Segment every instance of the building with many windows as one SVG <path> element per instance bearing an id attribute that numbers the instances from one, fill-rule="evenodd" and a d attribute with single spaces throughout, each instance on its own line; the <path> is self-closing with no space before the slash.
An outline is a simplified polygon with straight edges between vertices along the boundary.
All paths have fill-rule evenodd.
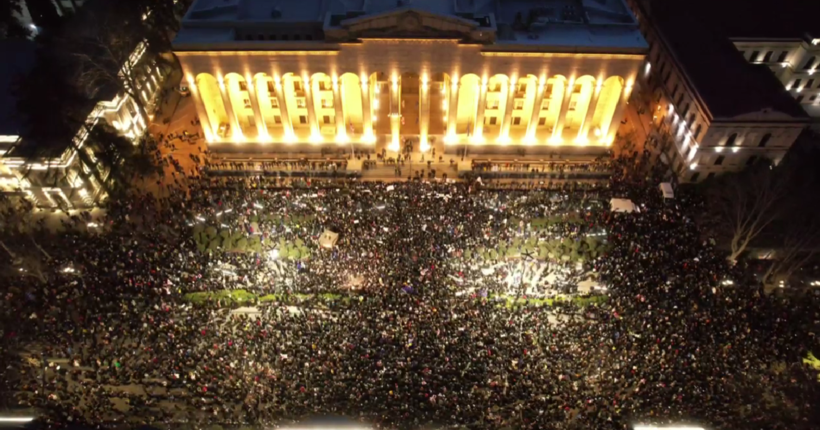
<path id="1" fill-rule="evenodd" d="M 197 112 L 212 151 L 230 156 L 307 152 L 342 144 L 397 152 L 404 141 L 414 141 L 422 151 L 442 142 L 448 153 L 468 145 L 473 153 L 515 151 L 532 154 L 559 151 L 602 152 L 612 143 L 648 48 L 624 0 L 513 0 L 502 2 L 488 0 L 196 0 L 185 17 L 173 45 L 196 102 Z"/>
<path id="2" fill-rule="evenodd" d="M 810 121 L 806 113 L 765 67 L 748 64 L 728 39 L 708 22 L 704 20 L 685 2 L 663 2 L 651 0 L 629 0 L 637 16 L 642 30 L 651 48 L 640 80 L 646 87 L 645 99 L 654 122 L 660 132 L 657 137 L 663 149 L 662 159 L 669 164 L 680 182 L 696 182 L 727 171 L 737 171 L 763 158 L 779 162 Z"/>
<path id="3" fill-rule="evenodd" d="M 0 92 L 2 96 L 0 106 L 0 166 L 0 192 L 26 195 L 37 207 L 72 209 L 92 207 L 105 196 L 104 183 L 109 179 L 110 171 L 96 160 L 95 154 L 86 143 L 91 129 L 102 121 L 107 122 L 123 135 L 135 141 L 143 134 L 151 119 L 143 117 L 132 98 L 123 92 L 112 88 L 102 88 L 88 107 L 87 127 L 80 127 L 73 136 L 65 136 L 65 142 L 46 145 L 54 151 L 42 152 L 41 142 L 31 141 L 22 137 L 25 133 L 21 119 L 14 110 L 17 102 L 12 90 L 15 81 L 29 70 L 35 58 L 33 41 L 5 41 L 0 44 L 0 55 L 9 58 L 16 58 L 17 62 L 5 62 L 0 69 Z M 129 66 L 134 68 L 131 73 L 137 78 L 142 103 L 149 106 L 156 97 L 170 70 L 148 57 L 145 44 L 141 42 L 132 53 Z"/>

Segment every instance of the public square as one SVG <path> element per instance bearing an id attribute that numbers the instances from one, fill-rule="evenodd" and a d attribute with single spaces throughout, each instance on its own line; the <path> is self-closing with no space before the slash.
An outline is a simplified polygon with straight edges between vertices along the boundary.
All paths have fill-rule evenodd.
<path id="1" fill-rule="evenodd" d="M 187 178 L 183 187 L 170 186 L 158 197 L 141 191 L 110 203 L 100 230 L 90 235 L 77 217 L 78 228 L 43 244 L 53 259 L 47 287 L 24 275 L 6 295 L 3 310 L 4 389 L 19 407 L 32 408 L 48 423 L 187 425 L 280 425 L 319 415 L 340 415 L 381 428 L 419 428 L 426 425 L 483 428 L 621 428 L 633 422 L 697 422 L 708 428 L 739 428 L 738 423 L 757 423 L 764 428 L 812 428 L 816 422 L 817 374 L 802 364 L 819 309 L 815 299 L 768 296 L 702 238 L 688 216 L 701 202 L 684 191 L 665 202 L 644 159 L 621 158 L 610 161 L 621 173 L 602 185 L 531 191 L 481 189 L 479 183 L 315 183 L 310 187 L 280 188 L 258 179 Z M 612 213 L 608 201 L 614 196 L 631 198 L 642 210 L 632 213 Z M 744 288 L 726 287 L 726 278 Z"/>

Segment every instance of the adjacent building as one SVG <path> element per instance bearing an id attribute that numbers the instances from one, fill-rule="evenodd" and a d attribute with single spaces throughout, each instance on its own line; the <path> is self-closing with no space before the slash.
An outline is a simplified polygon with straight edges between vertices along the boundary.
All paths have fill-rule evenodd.
<path id="1" fill-rule="evenodd" d="M 15 58 L 16 62 L 3 62 L 0 68 L 0 108 L 0 191 L 24 195 L 39 207 L 48 208 L 74 209 L 92 207 L 107 195 L 104 185 L 108 180 L 110 171 L 96 160 L 94 153 L 86 143 L 89 133 L 89 127 L 79 127 L 74 136 L 65 136 L 65 142 L 47 145 L 53 152 L 44 152 L 40 146 L 43 142 L 30 141 L 21 137 L 25 134 L 22 118 L 15 112 L 16 100 L 12 95 L 13 83 L 29 70 L 35 57 L 33 41 L 5 41 L 0 43 L 0 54 L 5 58 Z M 135 141 L 140 137 L 150 122 L 150 118 L 144 118 L 131 97 L 113 88 L 101 88 L 89 108 L 86 123 L 92 128 L 102 120 L 111 125 L 119 132 Z M 159 65 L 146 54 L 146 44 L 140 43 L 133 52 L 131 64 L 140 69 L 133 74 L 139 75 L 140 94 L 144 105 L 150 106 L 150 101 L 155 98 L 170 70 Z"/>
<path id="2" fill-rule="evenodd" d="M 779 162 L 810 121 L 807 114 L 765 67 L 748 64 L 730 41 L 716 28 L 696 14 L 709 11 L 696 12 L 687 2 L 672 1 L 630 0 L 630 5 L 637 16 L 650 48 L 648 58 L 639 77 L 644 89 L 644 100 L 658 132 L 655 137 L 660 142 L 663 160 L 668 163 L 680 182 L 697 182 L 724 172 L 739 170 L 763 158 Z"/>
<path id="3" fill-rule="evenodd" d="M 196 0 L 184 18 L 173 45 L 196 103 L 197 112 L 211 150 L 226 157 L 263 159 L 284 152 L 309 152 L 340 145 L 396 152 L 405 141 L 416 142 L 422 152 L 442 142 L 447 153 L 467 147 L 475 153 L 603 152 L 613 142 L 648 47 L 630 10 L 622 0 L 508 0 L 302 0 Z"/>

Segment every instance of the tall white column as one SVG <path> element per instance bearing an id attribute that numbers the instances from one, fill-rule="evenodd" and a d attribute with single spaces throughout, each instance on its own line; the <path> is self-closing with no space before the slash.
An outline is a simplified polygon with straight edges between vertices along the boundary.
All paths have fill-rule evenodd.
<path id="1" fill-rule="evenodd" d="M 282 122 L 284 133 L 283 140 L 289 140 L 294 138 L 293 125 L 289 113 L 285 97 L 285 93 L 281 82 L 277 76 L 275 82 L 274 88 L 275 90 L 275 96 L 277 100 L 280 112 L 280 118 Z"/>
<path id="2" fill-rule="evenodd" d="M 514 80 L 510 82 L 505 109 L 499 135 L 499 139 L 503 142 L 507 141 L 509 138 L 509 131 L 511 123 L 511 119 L 512 113 L 514 109 L 514 103 L 516 92 L 515 82 Z"/>
<path id="3" fill-rule="evenodd" d="M 372 120 L 372 115 L 370 93 L 367 80 L 363 76 L 361 83 L 361 90 L 363 121 L 363 140 L 374 139 Z"/>
<path id="4" fill-rule="evenodd" d="M 554 140 L 558 140 L 562 139 L 562 134 L 567 115 L 572 94 L 574 90 L 574 80 L 570 80 L 566 85 L 561 107 L 555 126 L 554 126 L 552 138 Z"/>
<path id="5" fill-rule="evenodd" d="M 231 129 L 231 135 L 235 138 L 239 138 L 244 137 L 231 102 L 226 83 L 220 77 L 219 81 L 220 91 L 225 109 L 228 117 Z"/>
<path id="6" fill-rule="evenodd" d="M 258 140 L 267 140 L 268 136 L 268 130 L 264 118 L 261 113 L 260 107 L 258 101 L 258 97 L 256 89 L 249 79 L 247 83 L 249 98 L 251 104 L 258 133 Z"/>
<path id="7" fill-rule="evenodd" d="M 420 89 L 419 117 L 420 144 L 423 150 L 427 147 L 429 147 L 429 122 L 430 104 L 429 83 L 426 76 L 424 76 L 421 81 Z"/>
<path id="8" fill-rule="evenodd" d="M 447 139 L 455 139 L 457 132 L 457 124 L 458 102 L 460 84 L 456 78 L 451 80 L 450 87 L 450 92 L 448 112 Z"/>
<path id="9" fill-rule="evenodd" d="M 194 97 L 196 111 L 203 131 L 203 134 L 208 142 L 212 141 L 216 131 L 214 125 L 210 124 L 209 118 L 207 113 L 207 109 L 205 106 L 198 88 L 193 80 L 189 81 L 189 86 Z"/>
<path id="10" fill-rule="evenodd" d="M 542 79 L 538 84 L 530 120 L 528 124 L 525 140 L 527 141 L 531 141 L 535 139 L 536 130 L 540 116 L 544 93 L 545 82 Z"/>
<path id="11" fill-rule="evenodd" d="M 388 148 L 392 151 L 400 151 L 400 88 L 398 78 L 394 76 L 390 89 L 390 112 L 391 134 L 391 142 Z"/>
<path id="12" fill-rule="evenodd" d="M 609 124 L 608 129 L 603 135 L 607 136 L 605 142 L 608 144 L 614 141 L 615 136 L 618 130 L 620 123 L 625 115 L 628 99 L 632 89 L 632 85 L 628 84 L 622 91 L 618 106 L 617 106 L 612 119 Z"/>
<path id="13" fill-rule="evenodd" d="M 335 114 L 335 121 L 337 138 L 341 138 L 347 136 L 344 120 L 343 108 L 340 85 L 339 84 L 335 77 L 332 85 L 333 89 L 334 104 Z"/>
<path id="14" fill-rule="evenodd" d="M 308 111 L 308 116 L 310 128 L 310 139 L 318 139 L 321 135 L 318 124 L 315 109 L 315 105 L 313 97 L 313 91 L 311 82 L 308 78 L 304 78 L 304 82 L 303 83 L 305 91 L 306 106 Z"/>
<path id="15" fill-rule="evenodd" d="M 589 138 L 589 133 L 594 114 L 600 98 L 601 88 L 600 84 L 596 86 L 596 87 L 587 107 L 587 111 L 583 123 L 580 128 L 577 138 L 578 142 L 587 142 Z"/>
<path id="16" fill-rule="evenodd" d="M 483 81 L 480 86 L 480 91 L 478 100 L 477 105 L 477 109 L 475 122 L 474 126 L 473 137 L 478 140 L 483 140 L 483 130 L 486 107 L 486 100 L 488 91 L 487 82 Z"/>

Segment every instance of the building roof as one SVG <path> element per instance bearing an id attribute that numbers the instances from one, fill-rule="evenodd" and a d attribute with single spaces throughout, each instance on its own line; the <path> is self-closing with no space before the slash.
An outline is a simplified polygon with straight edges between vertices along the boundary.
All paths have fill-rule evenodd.
<path id="1" fill-rule="evenodd" d="M 17 114 L 17 99 L 13 93 L 16 82 L 28 73 L 34 66 L 36 46 L 33 41 L 23 40 L 0 41 L 0 56 L 5 60 L 0 62 L 0 136 L 18 136 L 23 133 L 23 122 Z"/>
<path id="2" fill-rule="evenodd" d="M 731 118 L 744 114 L 772 109 L 799 119 L 807 118 L 806 113 L 771 72 L 764 66 L 749 64 L 726 37 L 711 25 L 705 23 L 694 9 L 687 4 L 665 0 L 658 0 L 656 4 L 663 3 L 662 7 L 652 7 L 652 18 L 672 50 L 679 63 L 707 106 L 714 119 Z"/>
<path id="3" fill-rule="evenodd" d="M 779 0 L 775 3 L 771 0 L 685 0 L 686 6 L 699 14 L 701 18 L 710 20 L 716 28 L 730 38 L 779 39 L 807 39 L 807 34 L 820 39 L 820 2 L 811 0 Z"/>
<path id="4" fill-rule="evenodd" d="M 482 27 L 490 27 L 491 20 L 496 26 L 496 44 L 535 46 L 601 47 L 606 48 L 622 47 L 627 49 L 644 50 L 647 46 L 630 11 L 622 0 L 299 0 L 196 0 L 188 11 L 174 45 L 187 47 L 198 44 L 210 44 L 241 40 L 241 28 L 275 27 L 293 25 L 313 25 L 321 29 L 326 17 L 330 15 L 329 27 L 337 27 L 352 19 L 377 16 L 404 10 L 410 10 L 467 20 Z"/>

